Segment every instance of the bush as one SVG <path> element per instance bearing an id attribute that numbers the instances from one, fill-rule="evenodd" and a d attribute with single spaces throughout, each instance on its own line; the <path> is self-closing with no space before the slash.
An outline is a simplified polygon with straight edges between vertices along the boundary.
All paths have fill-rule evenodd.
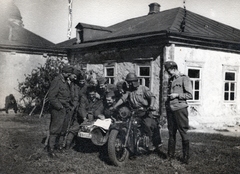
<path id="1" fill-rule="evenodd" d="M 59 58 L 48 57 L 45 64 L 44 65 L 40 65 L 36 68 L 32 70 L 31 74 L 25 75 L 25 79 L 24 82 L 19 82 L 18 87 L 19 92 L 23 95 L 22 96 L 20 100 L 19 108 L 21 112 L 28 113 L 34 108 L 32 107 L 38 108 L 38 111 L 47 101 L 47 95 L 49 87 L 51 82 L 54 78 L 56 76 L 61 72 L 61 69 L 66 63 L 65 59 L 61 57 Z"/>

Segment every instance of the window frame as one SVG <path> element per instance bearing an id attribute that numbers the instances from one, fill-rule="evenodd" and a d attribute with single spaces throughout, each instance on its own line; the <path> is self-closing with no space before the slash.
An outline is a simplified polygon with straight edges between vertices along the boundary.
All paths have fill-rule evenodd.
<path id="1" fill-rule="evenodd" d="M 138 80 L 140 84 L 146 86 L 145 79 L 145 78 L 149 78 L 149 87 L 147 86 L 151 91 L 152 85 L 152 67 L 150 63 L 149 64 L 145 63 L 147 64 L 137 64 L 136 69 Z M 140 73 L 140 68 L 142 67 L 149 67 L 149 76 L 141 76 Z M 141 84 L 140 79 L 142 79 L 142 83 Z"/>
<path id="2" fill-rule="evenodd" d="M 201 103 L 202 99 L 202 67 L 198 67 L 188 66 L 187 69 L 187 74 L 191 82 L 193 81 L 192 85 L 193 89 L 192 88 L 193 92 L 193 99 L 189 100 L 188 101 L 188 102 L 193 103 Z M 199 78 L 191 78 L 188 73 L 189 69 L 195 70 L 199 70 Z M 198 100 L 194 99 L 195 97 L 195 91 L 197 91 L 199 92 L 199 98 Z M 195 88 L 195 83 L 193 82 L 198 81 L 199 81 L 199 89 L 197 90 Z"/>
<path id="3" fill-rule="evenodd" d="M 203 96 L 203 73 L 205 62 L 201 61 L 185 60 L 185 74 L 188 75 L 188 69 L 199 69 L 200 71 L 200 76 L 199 91 L 199 100 L 188 100 L 189 104 L 197 104 L 197 105 L 202 103 L 203 101 L 202 94 Z M 189 76 L 190 80 L 192 79 Z"/>
<path id="4" fill-rule="evenodd" d="M 115 84 L 116 78 L 116 65 L 114 62 L 113 64 L 105 65 L 104 68 L 104 76 L 107 80 L 108 83 L 111 84 Z M 113 67 L 113 76 L 108 76 L 107 73 L 107 69 L 112 69 Z M 112 80 L 108 80 L 110 79 L 113 79 L 113 83 Z"/>
<path id="5" fill-rule="evenodd" d="M 223 75 L 223 99 L 224 103 L 236 103 L 237 97 L 237 71 L 225 69 Z M 226 93 L 225 89 L 225 85 L 227 82 L 230 86 L 231 83 L 234 83 L 235 84 L 234 89 L 234 100 L 230 100 L 231 97 L 230 96 L 231 94 L 230 93 L 232 92 L 230 88 L 232 87 L 229 86 L 228 96 L 229 98 L 228 100 L 225 100 L 225 93 Z M 235 79 L 234 81 L 228 80 L 225 79 L 226 72 L 227 73 L 234 73 L 235 75 Z"/>

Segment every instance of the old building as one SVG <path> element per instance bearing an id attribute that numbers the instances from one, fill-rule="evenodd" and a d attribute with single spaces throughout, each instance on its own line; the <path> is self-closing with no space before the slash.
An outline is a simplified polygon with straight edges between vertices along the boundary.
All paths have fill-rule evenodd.
<path id="1" fill-rule="evenodd" d="M 240 106 L 240 88 L 238 88 L 240 81 L 239 69 L 240 61 L 240 30 L 212 20 L 182 8 L 176 8 L 164 11 L 160 11 L 160 5 L 156 3 L 149 4 L 149 14 L 124 21 L 108 27 L 103 27 L 79 23 L 76 27 L 76 38 L 57 44 L 68 52 L 68 57 L 71 63 L 93 71 L 109 79 L 108 83 L 115 83 L 125 77 L 128 72 L 136 72 L 139 78 L 140 83 L 149 87 L 156 96 L 158 100 L 157 105 L 161 114 L 165 114 L 164 101 L 166 94 L 166 81 L 163 70 L 163 62 L 167 60 L 173 60 L 177 62 L 182 73 L 189 75 L 193 84 L 194 98 L 189 101 L 190 123 L 195 124 L 212 124 L 223 123 L 234 124 L 239 120 Z"/>
<path id="2" fill-rule="evenodd" d="M 0 75 L 1 73 L 0 80 L 0 108 L 4 108 L 5 98 L 8 94 L 13 94 L 18 101 L 21 95 L 17 90 L 18 86 L 18 81 L 22 82 L 25 78 L 24 74 L 30 74 L 33 68 L 36 68 L 40 64 L 44 64 L 46 60 L 45 56 L 52 55 L 62 55 L 64 54 L 57 50 L 55 44 L 35 34 L 24 28 L 22 17 L 20 12 L 17 6 L 11 1 L 1 1 L 0 4 Z"/>

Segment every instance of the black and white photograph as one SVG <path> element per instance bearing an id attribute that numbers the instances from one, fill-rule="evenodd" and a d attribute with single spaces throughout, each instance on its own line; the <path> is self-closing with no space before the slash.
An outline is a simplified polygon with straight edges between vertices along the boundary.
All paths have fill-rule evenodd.
<path id="1" fill-rule="evenodd" d="M 240 0 L 119 0 L 0 0 L 0 174 L 161 174 L 219 174 L 240 173 L 239 161 L 240 157 L 240 9 Z"/>

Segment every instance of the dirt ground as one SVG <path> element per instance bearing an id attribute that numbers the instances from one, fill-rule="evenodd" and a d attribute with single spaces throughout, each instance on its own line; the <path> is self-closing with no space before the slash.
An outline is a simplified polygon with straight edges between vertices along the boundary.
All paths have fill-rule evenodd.
<path id="1" fill-rule="evenodd" d="M 189 131 L 191 142 L 191 153 L 190 163 L 187 165 L 182 165 L 178 159 L 181 154 L 181 141 L 178 134 L 177 149 L 177 158 L 173 162 L 163 158 L 156 153 L 148 155 L 140 156 L 135 159 L 130 160 L 124 167 L 116 167 L 111 165 L 108 160 L 105 147 L 98 147 L 93 145 L 88 141 L 82 141 L 79 146 L 59 155 L 59 159 L 55 160 L 49 159 L 42 143 L 43 138 L 46 137 L 49 123 L 49 115 L 46 115 L 42 118 L 38 118 L 38 115 L 31 116 L 19 114 L 15 114 L 11 111 L 7 116 L 4 112 L 0 112 L 0 174 L 43 174 L 47 173 L 54 174 L 96 174 L 100 173 L 113 174 L 143 174 L 147 173 L 151 174 L 158 173 L 181 174 L 204 173 L 208 174 L 218 173 L 222 174 L 235 173 L 240 173 L 239 159 L 240 155 L 240 144 L 239 127 L 229 127 L 229 129 L 214 130 L 209 129 L 195 129 Z M 163 128 L 162 133 L 164 151 L 167 152 L 167 130 Z"/>

